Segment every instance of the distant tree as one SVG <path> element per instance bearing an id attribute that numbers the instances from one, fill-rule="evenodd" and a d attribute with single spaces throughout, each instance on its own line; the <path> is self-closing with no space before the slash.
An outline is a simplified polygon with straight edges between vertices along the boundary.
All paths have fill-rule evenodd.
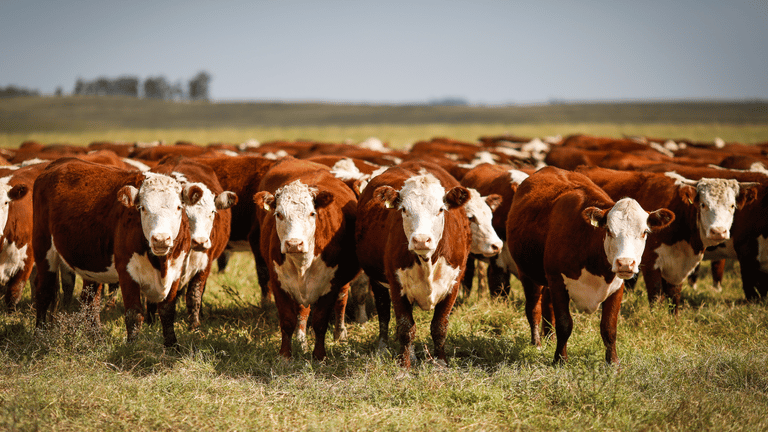
<path id="1" fill-rule="evenodd" d="M 39 95 L 39 91 L 25 88 L 17 87 L 13 85 L 10 85 L 4 88 L 0 88 L 0 98 L 10 97 L 29 96 L 34 96 Z"/>
<path id="2" fill-rule="evenodd" d="M 135 97 L 139 97 L 139 80 L 137 77 L 127 76 L 121 76 L 112 82 L 113 89 L 112 94 L 126 96 Z"/>
<path id="3" fill-rule="evenodd" d="M 209 100 L 209 84 L 211 80 L 211 75 L 204 71 L 200 71 L 192 80 L 189 81 L 189 98 L 192 100 Z"/>
<path id="4" fill-rule="evenodd" d="M 80 78 L 78 78 L 76 82 L 73 94 L 77 95 L 81 95 L 84 94 L 85 86 L 85 82 Z"/>
<path id="5" fill-rule="evenodd" d="M 178 79 L 174 84 L 170 86 L 170 91 L 169 98 L 172 100 L 183 100 L 185 97 L 182 81 Z"/>
<path id="6" fill-rule="evenodd" d="M 55 91 L 55 96 L 57 97 L 61 97 L 63 94 L 63 90 L 61 86 L 58 86 Z"/>
<path id="7" fill-rule="evenodd" d="M 149 77 L 144 82 L 144 97 L 152 99 L 170 99 L 171 90 L 170 86 L 164 76 L 160 76 L 158 77 Z"/>

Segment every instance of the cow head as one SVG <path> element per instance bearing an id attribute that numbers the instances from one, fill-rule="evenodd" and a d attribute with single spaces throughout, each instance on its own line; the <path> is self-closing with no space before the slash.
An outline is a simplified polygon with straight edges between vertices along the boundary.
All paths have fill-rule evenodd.
<path id="1" fill-rule="evenodd" d="M 190 201 L 197 201 L 194 205 L 185 206 L 185 210 L 189 220 L 190 233 L 191 237 L 191 248 L 196 251 L 205 251 L 211 247 L 211 241 L 210 237 L 217 211 L 229 208 L 237 203 L 237 196 L 234 192 L 226 191 L 216 196 L 213 193 L 205 184 L 194 182 L 186 182 L 183 176 L 174 174 L 184 187 L 184 193 L 194 193 L 198 190 L 203 192 L 199 197 L 186 197 Z M 197 189 L 190 188 L 189 186 L 197 186 Z"/>
<path id="2" fill-rule="evenodd" d="M 469 188 L 470 197 L 464 206 L 470 223 L 470 227 L 472 234 L 471 253 L 490 257 L 498 254 L 501 250 L 503 243 L 492 226 L 493 212 L 501 203 L 502 197 L 497 194 L 492 194 L 486 197 L 481 197 L 480 193 L 474 189 Z"/>
<path id="3" fill-rule="evenodd" d="M 14 186 L 10 186 L 8 182 L 11 176 L 0 179 L 0 237 L 3 233 L 9 216 L 10 202 L 23 198 L 28 193 L 28 187 L 24 184 L 18 184 Z"/>
<path id="4" fill-rule="evenodd" d="M 138 188 L 128 185 L 121 188 L 118 193 L 118 200 L 126 207 L 130 208 L 134 207 L 139 211 L 143 233 L 150 246 L 152 254 L 159 256 L 165 256 L 172 250 L 175 240 L 178 235 L 182 220 L 183 205 L 194 205 L 202 197 L 203 193 L 198 186 L 190 185 L 184 188 L 173 178 L 160 174 L 145 172 L 145 177 Z"/>
<path id="5" fill-rule="evenodd" d="M 620 279 L 630 279 L 638 272 L 648 234 L 666 227 L 675 219 L 674 212 L 663 208 L 650 213 L 645 211 L 633 198 L 623 198 L 617 202 L 610 209 L 600 209 L 596 207 L 588 207 L 582 213 L 584 220 L 593 226 L 605 229 L 604 249 L 612 270 Z"/>
<path id="6" fill-rule="evenodd" d="M 408 250 L 413 252 L 423 259 L 430 259 L 435 251 L 443 233 L 445 221 L 445 211 L 463 206 L 469 199 L 469 192 L 465 187 L 457 186 L 446 192 L 437 178 L 430 174 L 420 174 L 406 180 L 400 192 L 389 186 L 381 186 L 374 191 L 374 198 L 383 202 L 386 207 L 398 209 L 401 213 L 404 231 L 408 242 Z"/>
<path id="7" fill-rule="evenodd" d="M 266 210 L 274 213 L 277 234 L 280 240 L 282 254 L 313 254 L 315 246 L 315 235 L 318 210 L 331 204 L 334 198 L 333 194 L 327 191 L 321 191 L 314 187 L 309 186 L 298 180 L 292 182 L 277 189 L 274 196 L 265 190 L 254 194 L 254 203 Z"/>
<path id="8" fill-rule="evenodd" d="M 730 228 L 733 222 L 735 210 L 756 199 L 756 190 L 751 183 L 739 183 L 736 179 L 704 178 L 697 181 L 688 179 L 675 173 L 665 173 L 669 177 L 675 179 L 675 183 L 681 188 L 681 195 L 686 203 L 697 207 L 697 223 L 700 235 L 705 247 L 714 246 L 730 238 Z"/>

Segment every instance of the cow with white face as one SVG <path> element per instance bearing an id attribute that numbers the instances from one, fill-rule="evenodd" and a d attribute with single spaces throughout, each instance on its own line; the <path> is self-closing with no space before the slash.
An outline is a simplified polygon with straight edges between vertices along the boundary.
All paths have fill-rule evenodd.
<path id="1" fill-rule="evenodd" d="M 469 221 L 472 234 L 472 242 L 470 250 L 471 254 L 481 255 L 487 258 L 495 256 L 502 250 L 503 243 L 492 226 L 493 212 L 500 204 L 502 199 L 500 195 L 494 193 L 483 198 L 476 189 L 468 188 L 470 195 L 469 199 L 464 207 Z"/>
<path id="2" fill-rule="evenodd" d="M 259 222 L 259 250 L 255 251 L 267 265 L 270 290 L 274 296 L 280 322 L 282 339 L 279 354 L 287 358 L 292 357 L 291 340 L 295 330 L 305 323 L 311 306 L 312 310 L 312 325 L 316 338 L 313 357 L 320 360 L 326 357 L 325 336 L 331 316 L 335 310 L 337 316 L 335 337 L 339 338 L 350 283 L 360 270 L 354 251 L 354 226 L 357 201 L 352 190 L 322 165 L 289 157 L 280 161 L 266 172 L 253 199 L 258 209 L 256 216 Z"/>
<path id="3" fill-rule="evenodd" d="M 507 222 L 507 239 L 512 257 L 517 265 L 526 298 L 526 313 L 531 329 L 532 344 L 541 345 L 539 326 L 542 316 L 542 289 L 547 286 L 551 299 L 551 310 L 547 309 L 547 321 L 555 324 L 557 340 L 555 362 L 567 360 L 566 344 L 573 327 L 569 306 L 571 299 L 579 310 L 592 313 L 602 304 L 601 334 L 606 348 L 605 359 L 609 364 L 618 361 L 615 344 L 617 319 L 623 293 L 623 280 L 631 277 L 638 271 L 648 235 L 667 227 L 675 218 L 675 214 L 663 207 L 648 214 L 634 199 L 625 198 L 615 202 L 598 186 L 582 174 L 550 167 L 538 171 L 521 183 L 515 194 Z"/>
<path id="4" fill-rule="evenodd" d="M 428 173 L 421 163 L 413 169 L 406 169 L 410 164 L 390 168 L 372 179 L 360 198 L 356 234 L 359 262 L 371 281 L 379 319 L 379 348 L 387 346 L 391 299 L 397 323 L 397 337 L 400 342 L 400 359 L 403 367 L 409 367 L 415 357 L 412 345 L 415 329 L 412 311 L 414 304 L 425 310 L 434 310 L 431 329 L 435 347 L 435 357 L 441 362 L 446 362 L 445 341 L 449 316 L 459 290 L 459 282 L 463 275 L 472 239 L 472 233 L 464 206 L 470 197 L 470 192 L 439 167 L 430 167 Z"/>
<path id="5" fill-rule="evenodd" d="M 93 283 L 97 290 L 92 297 L 93 304 L 99 305 L 101 284 L 119 282 L 125 307 L 126 328 L 129 342 L 135 338 L 143 321 L 141 295 L 151 302 L 159 302 L 165 346 L 177 344 L 173 326 L 176 296 L 183 267 L 190 248 L 190 234 L 184 206 L 194 205 L 202 194 L 199 187 L 192 185 L 183 187 L 173 178 L 157 173 L 141 173 L 73 159 L 61 159 L 52 163 L 36 179 L 33 194 L 33 250 L 38 271 L 36 281 L 37 327 L 44 326 L 47 311 L 56 293 L 56 273 L 61 265 L 81 275 L 85 285 Z M 91 320 L 98 325 L 98 308 L 92 308 Z"/>

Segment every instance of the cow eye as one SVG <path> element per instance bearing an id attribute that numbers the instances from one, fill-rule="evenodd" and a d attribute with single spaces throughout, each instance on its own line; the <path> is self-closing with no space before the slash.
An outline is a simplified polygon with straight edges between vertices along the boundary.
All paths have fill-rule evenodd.
<path id="1" fill-rule="evenodd" d="M 613 233 L 610 231 L 612 230 L 606 229 L 606 232 L 609 237 L 614 237 Z"/>
<path id="2" fill-rule="evenodd" d="M 649 230 L 645 230 L 643 233 L 642 238 L 644 238 L 652 232 Z"/>
<path id="3" fill-rule="evenodd" d="M 477 222 L 477 220 L 476 216 L 472 215 L 474 216 L 470 216 L 469 219 L 470 222 L 475 223 Z"/>
<path id="4" fill-rule="evenodd" d="M 136 208 L 138 211 L 143 212 L 145 210 L 143 206 L 139 205 L 137 206 L 136 207 Z"/>
<path id="5" fill-rule="evenodd" d="M 310 217 L 314 217 L 316 216 L 316 212 L 314 211 L 313 210 L 310 214 Z"/>
<path id="6" fill-rule="evenodd" d="M 701 203 L 700 207 L 703 209 L 707 209 L 705 208 L 707 207 L 705 203 Z"/>
<path id="7" fill-rule="evenodd" d="M 275 212 L 275 217 L 280 220 L 283 220 L 284 216 L 283 215 L 281 212 Z"/>

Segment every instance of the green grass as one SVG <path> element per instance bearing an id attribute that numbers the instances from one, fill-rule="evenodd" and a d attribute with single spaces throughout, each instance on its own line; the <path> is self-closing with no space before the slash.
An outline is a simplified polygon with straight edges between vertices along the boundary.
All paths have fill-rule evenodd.
<path id="1" fill-rule="evenodd" d="M 204 320 L 200 331 L 189 332 L 183 322 L 184 309 L 179 305 L 176 329 L 180 344 L 179 350 L 163 349 L 160 326 L 144 327 L 136 343 L 126 344 L 120 303 L 102 313 L 103 330 L 93 333 L 78 312 L 60 314 L 55 324 L 35 335 L 33 311 L 26 291 L 19 313 L 0 317 L 0 429 L 19 430 L 473 430 L 764 430 L 768 425 L 768 347 L 765 343 L 768 319 L 766 303 L 744 304 L 736 269 L 728 269 L 722 294 L 710 289 L 711 279 L 701 279 L 699 290 L 685 289 L 686 306 L 677 318 L 668 314 L 664 303 L 650 309 L 642 283 L 625 295 L 618 332 L 619 367 L 604 365 L 598 315 L 575 314 L 567 365 L 551 366 L 555 344 L 549 340 L 541 350 L 529 346 L 521 286 L 514 280 L 511 298 L 493 302 L 486 293 L 475 292 L 452 313 L 447 343 L 450 365 L 443 369 L 428 361 L 432 345 L 428 333 L 430 313 L 417 311 L 417 356 L 422 360 L 409 372 L 404 372 L 390 354 L 380 354 L 373 348 L 378 326 L 375 318 L 364 325 L 350 324 L 347 343 L 329 342 L 329 358 L 317 363 L 294 342 L 295 359 L 289 362 L 278 358 L 279 334 L 275 307 L 260 305 L 252 258 L 243 253 L 234 256 L 226 273 L 212 275 L 204 301 Z"/>

